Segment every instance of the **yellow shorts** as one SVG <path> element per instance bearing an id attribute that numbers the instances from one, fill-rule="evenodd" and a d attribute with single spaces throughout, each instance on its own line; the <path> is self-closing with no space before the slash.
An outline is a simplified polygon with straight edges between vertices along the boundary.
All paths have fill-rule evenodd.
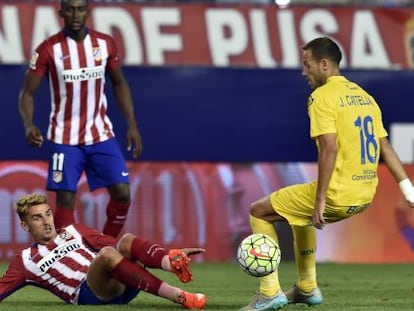
<path id="1" fill-rule="evenodd" d="M 308 226 L 312 224 L 312 213 L 314 209 L 316 189 L 316 181 L 303 184 L 298 184 L 286 187 L 274 192 L 270 196 L 270 201 L 273 208 L 276 212 L 287 220 L 290 225 L 301 226 Z M 325 207 L 324 216 L 326 223 L 332 223 L 344 219 L 363 211 L 370 205 L 368 204 L 353 206 L 338 206 L 327 203 Z"/>

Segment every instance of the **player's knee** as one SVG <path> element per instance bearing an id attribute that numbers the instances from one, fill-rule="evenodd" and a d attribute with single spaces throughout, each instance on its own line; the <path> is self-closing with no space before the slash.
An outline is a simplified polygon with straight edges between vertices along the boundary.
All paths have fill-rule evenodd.
<path id="1" fill-rule="evenodd" d="M 111 199 L 111 200 L 122 203 L 129 203 L 131 199 L 129 184 L 119 184 L 109 187 L 108 189 Z"/>
<path id="2" fill-rule="evenodd" d="M 117 244 L 117 249 L 120 253 L 124 255 L 130 253 L 131 248 L 132 244 L 133 241 L 136 236 L 130 233 L 126 233 L 122 235 Z"/>
<path id="3" fill-rule="evenodd" d="M 266 214 L 266 206 L 261 200 L 255 202 L 250 205 L 250 214 L 255 217 L 260 218 L 264 217 Z"/>
<path id="4" fill-rule="evenodd" d="M 104 246 L 99 252 L 96 259 L 100 261 L 106 266 L 113 266 L 113 265 L 116 261 L 119 253 L 116 249 L 110 246 Z"/>
<path id="5" fill-rule="evenodd" d="M 274 209 L 271 204 L 270 199 L 267 197 L 259 200 L 251 204 L 250 209 L 250 215 L 257 218 L 270 222 L 280 221 L 284 221 L 285 219 L 278 214 Z"/>
<path id="6" fill-rule="evenodd" d="M 56 194 L 56 202 L 57 206 L 62 207 L 73 208 L 75 204 L 75 194 L 74 192 L 64 191 L 57 191 Z"/>
<path id="7" fill-rule="evenodd" d="M 130 249 L 130 244 L 131 246 L 132 242 L 136 236 L 131 233 L 126 233 L 122 235 L 123 236 L 119 239 L 118 246 L 118 250 L 121 248 L 125 248 Z"/>

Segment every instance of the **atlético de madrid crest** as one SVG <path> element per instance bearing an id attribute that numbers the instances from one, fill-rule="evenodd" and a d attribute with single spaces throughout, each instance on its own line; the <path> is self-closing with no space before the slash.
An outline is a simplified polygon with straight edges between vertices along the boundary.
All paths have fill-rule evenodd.
<path id="1" fill-rule="evenodd" d="M 68 232 L 65 230 L 63 230 L 59 235 L 61 239 L 67 240 L 72 239 L 73 236 Z"/>
<path id="2" fill-rule="evenodd" d="M 97 61 L 101 61 L 102 58 L 101 51 L 100 47 L 93 47 L 92 53 L 93 53 L 94 60 Z"/>
<path id="3" fill-rule="evenodd" d="M 52 172 L 53 180 L 56 183 L 60 183 L 62 181 L 63 177 L 62 172 L 56 171 L 54 171 Z"/>

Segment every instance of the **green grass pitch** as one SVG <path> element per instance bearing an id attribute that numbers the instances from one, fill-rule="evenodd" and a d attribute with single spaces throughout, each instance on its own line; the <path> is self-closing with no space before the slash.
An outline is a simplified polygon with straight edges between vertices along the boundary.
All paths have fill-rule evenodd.
<path id="1" fill-rule="evenodd" d="M 324 296 L 324 301 L 322 305 L 311 308 L 305 305 L 289 305 L 282 310 L 345 311 L 397 311 L 414 310 L 414 265 L 410 264 L 387 265 L 359 264 L 318 264 L 318 271 L 319 285 Z M 192 263 L 195 279 L 192 283 L 182 284 L 172 275 L 166 272 L 155 271 L 156 274 L 173 285 L 179 286 L 185 290 L 205 293 L 209 298 L 207 303 L 206 310 L 236 310 L 249 303 L 258 287 L 258 280 L 245 274 L 235 263 Z M 163 310 L 183 310 L 180 306 L 163 299 L 141 292 L 129 305 L 119 306 L 79 306 L 67 305 L 48 292 L 31 286 L 27 286 L 11 295 L 0 304 L 0 310 L 9 311 L 53 311 L 76 310 L 86 311 L 111 310 Z M 295 281 L 295 267 L 293 262 L 282 262 L 280 268 L 280 278 L 283 289 L 288 289 Z M 6 269 L 6 264 L 0 264 L 0 274 Z"/>

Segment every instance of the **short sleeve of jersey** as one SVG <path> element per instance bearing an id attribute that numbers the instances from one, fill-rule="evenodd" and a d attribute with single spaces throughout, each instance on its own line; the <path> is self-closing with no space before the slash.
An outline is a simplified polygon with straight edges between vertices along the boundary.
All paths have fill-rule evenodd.
<path id="1" fill-rule="evenodd" d="M 46 40 L 40 44 L 32 54 L 29 65 L 29 70 L 41 76 L 43 76 L 47 74 L 49 66 L 49 60 L 48 41 Z"/>
<path id="2" fill-rule="evenodd" d="M 311 138 L 315 138 L 321 135 L 329 133 L 336 133 L 336 121 L 335 112 L 331 103 L 328 99 L 322 96 L 318 95 L 318 92 L 313 92 L 308 99 L 308 112 L 310 120 L 310 134 Z"/>
<path id="3" fill-rule="evenodd" d="M 111 236 L 102 234 L 102 233 L 97 230 L 87 226 L 80 224 L 75 224 L 74 226 L 77 231 L 82 235 L 82 237 L 90 248 L 96 251 L 98 251 L 102 248 L 106 246 L 110 246 L 115 247 L 116 243 L 117 243 L 116 239 Z"/>
<path id="4" fill-rule="evenodd" d="M 374 98 L 370 97 L 372 101 L 373 102 L 374 102 L 377 108 L 378 114 L 378 120 L 380 121 L 379 124 L 379 128 L 377 130 L 379 134 L 378 135 L 379 138 L 383 138 L 388 136 L 388 132 L 386 130 L 383 125 L 382 114 L 380 109 Z"/>
<path id="5" fill-rule="evenodd" d="M 109 53 L 107 62 L 107 66 L 108 70 L 112 70 L 118 68 L 120 65 L 119 59 L 118 50 L 115 40 L 111 37 L 109 35 L 107 40 L 108 46 L 108 53 Z"/>

